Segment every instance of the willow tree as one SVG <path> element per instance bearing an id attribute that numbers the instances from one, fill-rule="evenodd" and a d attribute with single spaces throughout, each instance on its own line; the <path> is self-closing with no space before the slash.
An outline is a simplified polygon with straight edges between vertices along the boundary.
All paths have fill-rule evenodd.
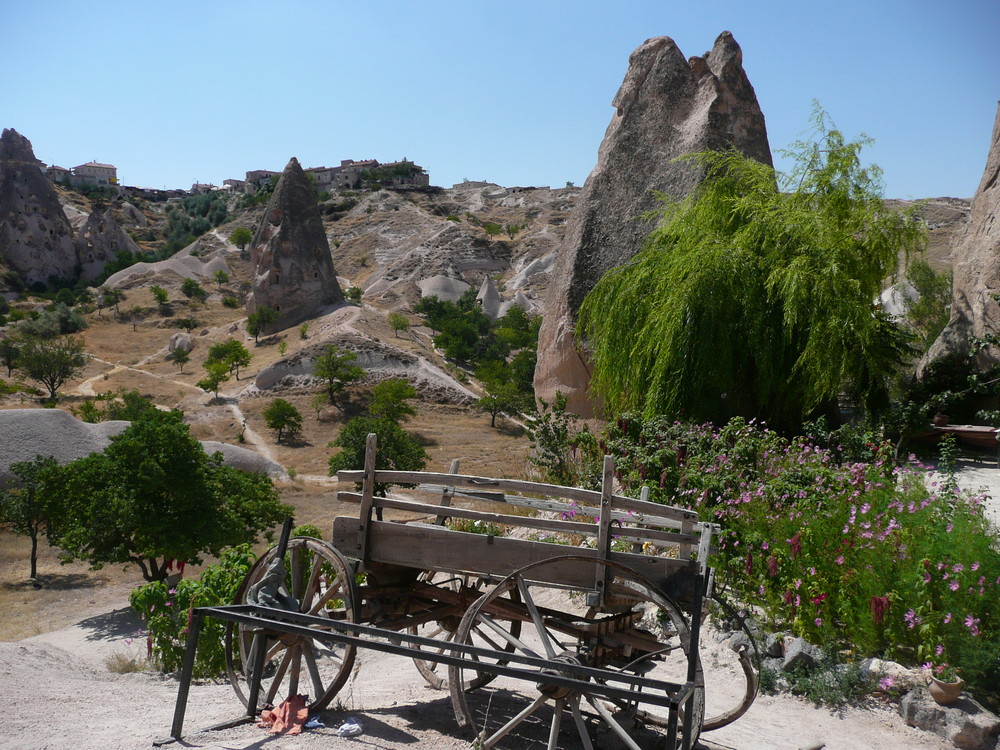
<path id="1" fill-rule="evenodd" d="M 606 274 L 584 301 L 579 313 L 578 334 L 590 349 L 594 364 L 592 386 L 613 413 L 635 409 L 646 414 L 722 421 L 735 414 L 763 418 L 778 429 L 794 429 L 807 416 L 846 394 L 874 410 L 886 404 L 889 381 L 911 352 L 910 336 L 876 304 L 885 281 L 896 273 L 899 257 L 919 248 L 924 237 L 917 216 L 887 210 L 881 198 L 880 169 L 862 166 L 858 154 L 868 140 L 848 141 L 817 111 L 817 141 L 794 144 L 795 167 L 787 176 L 733 151 L 700 153 L 691 156 L 706 176 L 697 189 L 682 202 L 663 198 L 662 219 L 633 261 Z"/>

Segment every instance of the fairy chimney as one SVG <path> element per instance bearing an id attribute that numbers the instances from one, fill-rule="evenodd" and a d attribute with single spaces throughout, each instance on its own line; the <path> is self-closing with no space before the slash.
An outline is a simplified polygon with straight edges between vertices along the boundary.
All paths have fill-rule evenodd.
<path id="1" fill-rule="evenodd" d="M 265 214 L 251 245 L 251 257 L 255 265 L 255 278 L 252 291 L 247 300 L 247 313 L 252 314 L 264 306 L 278 313 L 276 321 L 269 326 L 269 330 L 279 330 L 296 324 L 312 317 L 324 307 L 342 302 L 344 297 L 337 281 L 329 245 L 320 216 L 315 190 L 294 156 L 285 168 L 269 202 Z"/>
<path id="2" fill-rule="evenodd" d="M 590 418 L 595 408 L 588 394 L 590 371 L 586 355 L 578 349 L 574 333 L 577 311 L 585 297 L 604 273 L 636 255 L 656 222 L 645 215 L 658 207 L 657 192 L 680 198 L 690 193 L 702 177 L 699 169 L 690 163 L 677 161 L 677 157 L 693 152 L 733 148 L 763 163 L 772 165 L 764 118 L 753 89 L 742 67 L 742 51 L 729 32 L 722 32 L 706 55 L 687 60 L 669 37 L 650 38 L 631 54 L 625 78 L 612 104 L 616 109 L 599 150 L 597 165 L 587 179 L 567 227 L 543 313 L 535 381 L 535 396 L 551 402 L 558 390 L 566 396 L 570 411 Z"/>
<path id="3" fill-rule="evenodd" d="M 61 206 L 56 191 L 41 169 L 28 139 L 12 129 L 4 129 L 0 138 L 0 263 L 6 264 L 24 284 L 30 285 L 37 282 L 48 283 L 52 279 L 74 279 L 78 273 L 78 259 L 71 226 Z"/>

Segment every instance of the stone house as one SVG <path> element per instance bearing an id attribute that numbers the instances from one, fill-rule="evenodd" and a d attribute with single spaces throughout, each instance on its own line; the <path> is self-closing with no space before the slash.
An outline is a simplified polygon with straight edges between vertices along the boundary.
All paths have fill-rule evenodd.
<path id="1" fill-rule="evenodd" d="M 53 183 L 60 183 L 69 181 L 72 173 L 71 169 L 64 168 L 54 164 L 47 167 L 44 170 Z"/>
<path id="2" fill-rule="evenodd" d="M 266 184 L 273 177 L 279 177 L 281 173 L 279 172 L 267 170 L 254 170 L 246 172 L 244 186 L 245 193 L 255 193 Z"/>
<path id="3" fill-rule="evenodd" d="M 73 173 L 70 178 L 71 184 L 75 186 L 86 185 L 109 186 L 118 185 L 117 168 L 112 165 L 92 161 L 72 168 Z"/>

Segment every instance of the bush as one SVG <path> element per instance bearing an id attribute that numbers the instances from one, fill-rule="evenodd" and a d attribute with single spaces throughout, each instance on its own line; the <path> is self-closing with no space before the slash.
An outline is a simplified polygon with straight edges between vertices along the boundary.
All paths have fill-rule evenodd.
<path id="1" fill-rule="evenodd" d="M 148 634 L 149 656 L 162 672 L 174 672 L 181 668 L 186 645 L 191 610 L 196 607 L 230 604 L 234 601 L 237 590 L 257 558 L 247 544 L 228 549 L 221 557 L 218 564 L 206 568 L 197 580 L 184 579 L 171 589 L 162 581 L 145 584 L 133 590 L 129 598 L 130 606 L 144 621 Z M 221 676 L 226 669 L 224 640 L 225 624 L 218 620 L 206 617 L 203 621 L 198 643 L 194 672 L 195 678 L 207 678 Z"/>
<path id="2" fill-rule="evenodd" d="M 761 426 L 737 418 L 721 429 L 659 420 L 644 421 L 625 414 L 610 426 L 602 446 L 615 457 L 618 479 L 632 493 L 647 485 L 654 500 L 696 509 L 702 519 L 722 525 L 716 569 L 743 602 L 758 608 L 774 629 L 788 628 L 809 641 L 852 650 L 856 656 L 882 656 L 913 665 L 958 665 L 969 687 L 989 693 L 1000 684 L 996 656 L 1000 651 L 1000 549 L 982 509 L 982 498 L 927 484 L 921 465 L 894 466 L 890 444 L 875 445 L 872 462 L 838 462 L 834 454 L 804 438 L 787 440 Z"/>
<path id="3" fill-rule="evenodd" d="M 227 295 L 222 298 L 221 302 L 224 307 L 231 308 L 238 308 L 241 304 L 238 298 L 231 295 Z"/>

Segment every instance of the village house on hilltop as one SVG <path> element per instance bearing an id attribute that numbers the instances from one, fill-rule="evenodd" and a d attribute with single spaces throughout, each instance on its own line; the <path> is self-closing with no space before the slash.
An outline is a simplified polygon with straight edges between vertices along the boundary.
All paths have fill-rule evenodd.
<path id="1" fill-rule="evenodd" d="M 54 164 L 47 167 L 41 167 L 53 183 L 67 183 L 74 187 L 89 185 L 105 187 L 118 185 L 117 168 L 113 165 L 93 161 L 68 169 Z"/>
<path id="2" fill-rule="evenodd" d="M 384 185 L 429 187 L 429 176 L 424 168 L 404 158 L 400 161 L 382 164 L 374 159 L 357 161 L 350 159 L 342 160 L 339 167 L 327 167 L 323 166 L 304 169 L 305 174 L 312 176 L 319 191 L 323 192 L 338 189 L 356 189 L 369 179 L 375 179 Z M 243 184 L 246 193 L 255 193 L 280 173 L 267 170 L 253 170 L 246 173 Z M 226 180 L 223 184 L 238 183 L 238 180 Z"/>

